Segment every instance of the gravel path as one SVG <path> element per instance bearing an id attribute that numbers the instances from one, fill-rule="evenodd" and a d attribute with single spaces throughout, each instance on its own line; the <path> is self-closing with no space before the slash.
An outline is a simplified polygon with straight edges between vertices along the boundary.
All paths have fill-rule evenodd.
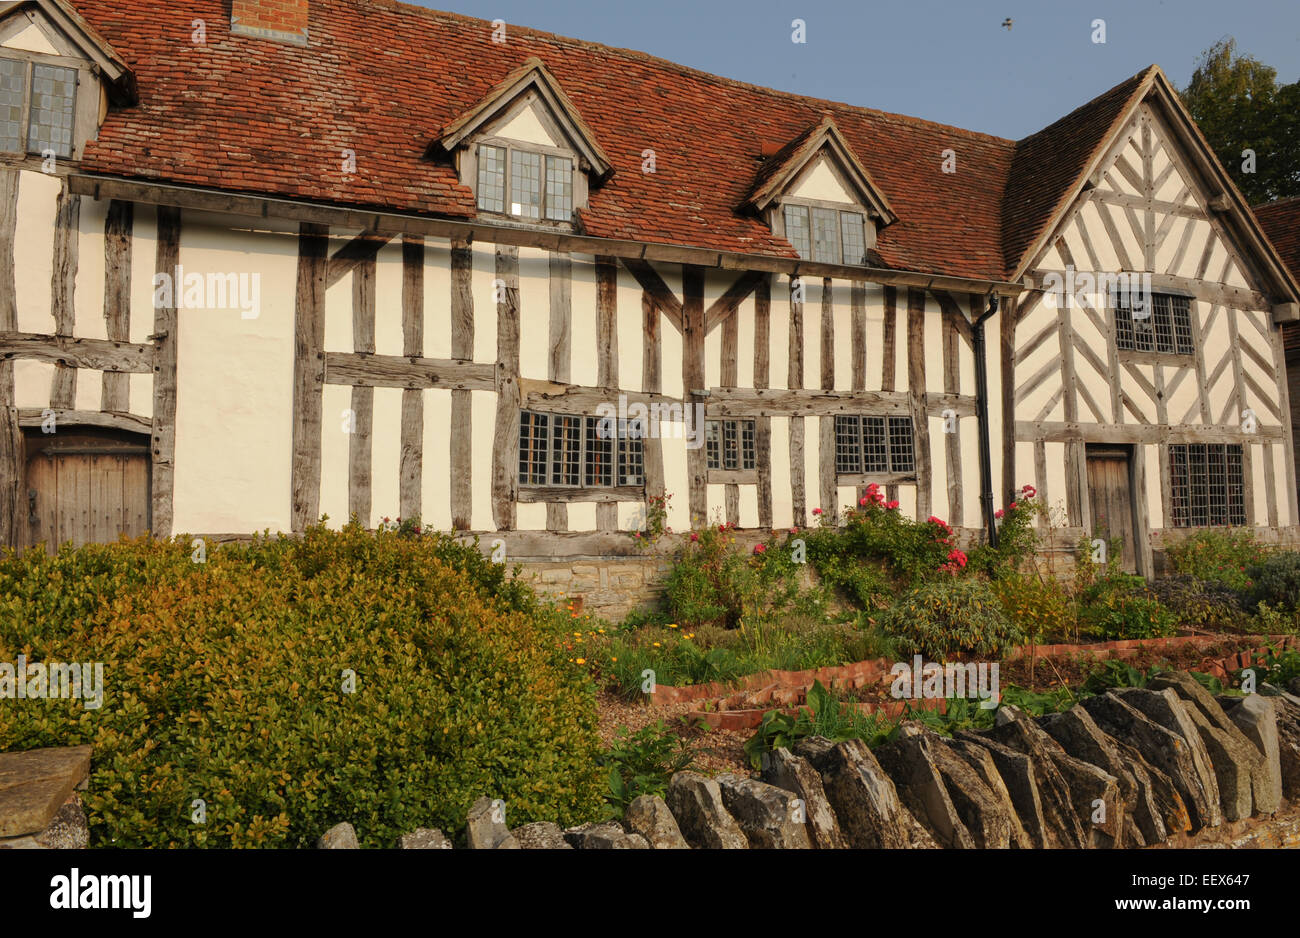
<path id="1" fill-rule="evenodd" d="M 629 702 L 607 691 L 600 691 L 597 698 L 598 714 L 598 733 L 603 744 L 608 747 L 615 740 L 617 728 L 624 726 L 633 732 L 662 719 L 667 727 L 680 736 L 695 739 L 698 749 L 696 770 L 711 776 L 730 772 L 746 776 L 751 774 L 743 749 L 743 744 L 752 734 L 703 728 L 692 729 L 685 724 L 685 715 L 697 707 L 698 703 L 687 702 L 668 705 L 651 705 L 643 700 Z"/>

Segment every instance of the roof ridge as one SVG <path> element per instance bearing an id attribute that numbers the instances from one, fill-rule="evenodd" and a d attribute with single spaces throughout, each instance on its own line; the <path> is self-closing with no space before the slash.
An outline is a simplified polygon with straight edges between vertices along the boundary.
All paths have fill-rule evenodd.
<path id="1" fill-rule="evenodd" d="M 507 24 L 535 39 L 573 48 L 614 53 L 729 86 L 748 90 L 784 99 L 803 102 L 813 109 L 826 110 L 827 104 L 834 108 L 866 112 L 878 118 L 898 121 L 912 125 L 922 124 L 938 130 L 953 132 L 999 144 L 1016 144 L 1015 140 L 926 118 L 873 108 L 868 106 L 796 93 L 723 76 L 638 50 L 579 39 L 523 25 Z M 359 5 L 366 5 L 422 15 L 442 22 L 478 23 L 490 25 L 491 21 L 463 14 L 421 6 L 401 0 L 335 0 Z"/>
<path id="2" fill-rule="evenodd" d="M 1135 83 L 1134 90 L 1154 72 L 1160 70 L 1158 65 L 1152 64 L 1095 95 L 1066 114 L 1060 117 L 1031 134 L 1016 141 L 1016 147 L 1018 148 L 1063 123 L 1075 118 L 1082 112 L 1097 105 L 1100 101 L 1130 83 Z"/>

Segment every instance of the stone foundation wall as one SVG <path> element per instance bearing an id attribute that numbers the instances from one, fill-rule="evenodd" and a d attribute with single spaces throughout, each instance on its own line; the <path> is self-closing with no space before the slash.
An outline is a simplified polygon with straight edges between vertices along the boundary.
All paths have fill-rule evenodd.
<path id="1" fill-rule="evenodd" d="M 573 601 L 576 611 L 591 613 L 616 622 L 638 609 L 651 609 L 661 603 L 670 564 L 666 556 L 648 555 L 632 557 L 584 558 L 576 560 L 548 561 L 519 561 L 520 578 L 527 580 L 543 595 Z"/>

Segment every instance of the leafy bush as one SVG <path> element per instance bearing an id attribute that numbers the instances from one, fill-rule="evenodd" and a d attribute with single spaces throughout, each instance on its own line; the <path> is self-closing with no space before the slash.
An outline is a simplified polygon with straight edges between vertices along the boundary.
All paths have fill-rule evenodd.
<path id="1" fill-rule="evenodd" d="M 1151 591 L 1171 612 L 1180 624 L 1224 631 L 1245 632 L 1251 629 L 1252 621 L 1248 611 L 1243 607 L 1241 594 L 1215 581 L 1197 579 L 1189 575 L 1179 575 L 1158 580 L 1151 584 Z"/>
<path id="2" fill-rule="evenodd" d="M 1032 563 L 1039 546 L 1039 535 L 1034 523 L 1041 517 L 1046 517 L 1047 507 L 1037 499 L 1037 490 L 1028 484 L 1020 488 L 1015 500 L 996 512 L 999 542 L 996 549 L 985 543 L 973 549 L 970 557 L 971 567 L 995 579 L 1019 573 Z"/>
<path id="3" fill-rule="evenodd" d="M 130 541 L 0 557 L 0 661 L 102 661 L 106 696 L 101 709 L 85 709 L 78 700 L 18 700 L 0 706 L 0 750 L 89 743 L 95 748 L 86 800 L 93 844 L 126 847 L 302 847 L 340 820 L 352 822 L 366 846 L 390 846 L 398 835 L 424 825 L 458 831 L 474 799 L 484 794 L 508 800 L 513 821 L 583 822 L 599 815 L 604 785 L 596 760 L 594 687 L 563 648 L 567 616 L 540 602 L 475 551 L 446 538 L 348 527 L 339 533 L 313 527 L 301 540 L 284 537 L 210 550 L 205 564 L 193 563 L 182 538 L 174 542 Z M 193 799 L 207 802 L 206 824 L 189 822 Z M 355 672 L 355 693 L 343 689 L 346 670 Z"/>
<path id="4" fill-rule="evenodd" d="M 737 629 L 744 621 L 793 612 L 815 615 L 824 614 L 825 599 L 817 590 L 801 588 L 799 580 L 800 565 L 794 562 L 791 550 L 771 537 L 747 555 L 734 548 L 733 526 L 724 524 L 693 533 L 690 539 L 678 552 L 666 583 L 667 609 L 672 621 L 684 627 L 711 625 Z"/>
<path id="5" fill-rule="evenodd" d="M 944 577 L 923 584 L 906 594 L 884 614 L 881 624 L 882 630 L 893 636 L 899 652 L 905 655 L 920 654 L 931 660 L 942 662 L 954 654 L 996 655 L 1027 640 L 1025 633 L 1004 615 L 996 595 L 987 581 L 973 577 Z"/>
<path id="6" fill-rule="evenodd" d="M 1264 561 L 1269 552 L 1265 546 L 1258 543 L 1250 530 L 1211 529 L 1197 532 L 1166 548 L 1166 554 L 1175 572 L 1237 591 L 1246 591 L 1250 585 L 1249 568 Z"/>
<path id="7" fill-rule="evenodd" d="M 1248 574 L 1253 583 L 1250 595 L 1254 602 L 1265 602 L 1291 612 L 1300 611 L 1300 552 L 1280 551 L 1271 554 L 1248 570 Z"/>
<path id="8" fill-rule="evenodd" d="M 1109 570 L 1091 585 L 1083 589 L 1080 601 L 1080 622 L 1089 633 L 1106 640 L 1150 638 L 1172 635 L 1176 627 L 1176 618 L 1159 600 L 1142 577 Z"/>
<path id="9" fill-rule="evenodd" d="M 632 733 L 625 727 L 619 727 L 613 746 L 599 758 L 600 765 L 607 769 L 609 816 L 621 819 L 631 801 L 643 794 L 664 796 L 672 774 L 691 768 L 695 761 L 695 749 L 690 741 L 673 733 L 661 721 Z"/>
<path id="10" fill-rule="evenodd" d="M 1021 572 L 1010 570 L 992 582 L 992 587 L 1005 615 L 1035 642 L 1040 642 L 1049 637 L 1068 637 L 1077 627 L 1077 606 L 1071 594 L 1063 584 L 1051 577 L 1044 577 L 1036 572 Z"/>
<path id="11" fill-rule="evenodd" d="M 938 517 L 919 523 L 902 515 L 895 502 L 886 503 L 874 483 L 856 507 L 845 510 L 840 527 L 824 526 L 804 534 L 808 549 L 808 558 L 822 576 L 858 595 L 859 601 L 870 600 L 889 593 L 894 582 L 906 584 L 936 576 L 954 551 L 951 528 Z M 889 577 L 883 585 L 877 575 Z"/>

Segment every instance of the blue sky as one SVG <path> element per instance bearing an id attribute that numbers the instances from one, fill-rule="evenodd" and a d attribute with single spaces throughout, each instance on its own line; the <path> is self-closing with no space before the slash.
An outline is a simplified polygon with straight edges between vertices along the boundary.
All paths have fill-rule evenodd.
<path id="1" fill-rule="evenodd" d="M 1201 51 L 1226 35 L 1236 37 L 1239 49 L 1276 68 L 1282 82 L 1300 80 L 1300 0 L 838 0 L 477 0 L 415 0 L 422 5 L 637 50 L 728 77 L 798 93 L 892 111 L 1016 139 L 1028 135 L 1152 63 L 1159 64 L 1179 88 L 1185 84 Z M 806 21 L 806 44 L 791 42 L 791 22 L 797 17 Z M 1106 44 L 1091 42 L 1093 19 L 1105 19 Z M 1008 17 L 1014 21 L 1010 31 L 999 25 Z"/>

